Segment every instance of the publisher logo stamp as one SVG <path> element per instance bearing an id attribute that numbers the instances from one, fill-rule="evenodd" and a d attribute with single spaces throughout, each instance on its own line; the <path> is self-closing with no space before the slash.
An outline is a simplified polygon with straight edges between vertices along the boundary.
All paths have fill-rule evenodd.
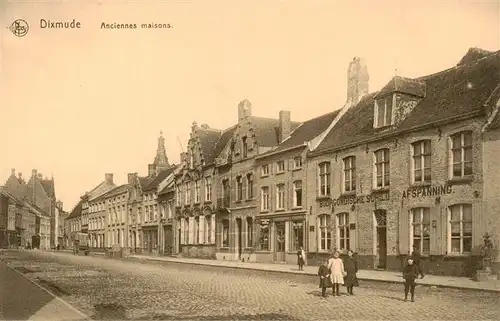
<path id="1" fill-rule="evenodd" d="M 21 19 L 16 19 L 11 25 L 9 29 L 10 29 L 12 33 L 18 37 L 22 37 L 26 35 L 28 33 L 29 27 L 28 23 L 25 20 Z"/>

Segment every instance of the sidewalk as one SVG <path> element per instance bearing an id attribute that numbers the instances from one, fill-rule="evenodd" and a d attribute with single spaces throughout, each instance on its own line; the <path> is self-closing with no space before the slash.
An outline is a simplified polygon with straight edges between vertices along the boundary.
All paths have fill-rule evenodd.
<path id="1" fill-rule="evenodd" d="M 317 266 L 305 266 L 303 271 L 299 271 L 296 266 L 285 264 L 273 264 L 257 263 L 234 261 L 227 261 L 189 258 L 181 258 L 154 256 L 137 255 L 131 255 L 127 257 L 141 260 L 160 261 L 199 265 L 216 266 L 254 270 L 279 272 L 284 273 L 311 275 L 317 276 Z M 462 277 L 444 276 L 426 275 L 424 279 L 420 279 L 416 282 L 421 285 L 461 289 L 476 290 L 494 292 L 500 293 L 500 281 L 477 282 L 468 278 Z M 358 273 L 358 279 L 363 280 L 397 283 L 403 283 L 401 272 L 392 271 L 360 270 Z"/>

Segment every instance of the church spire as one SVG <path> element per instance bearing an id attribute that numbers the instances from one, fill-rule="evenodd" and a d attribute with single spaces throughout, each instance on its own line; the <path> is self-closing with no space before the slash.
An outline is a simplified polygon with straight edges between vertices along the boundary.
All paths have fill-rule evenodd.
<path id="1" fill-rule="evenodd" d="M 165 140 L 163 136 L 163 131 L 160 131 L 160 135 L 158 138 L 158 144 L 155 158 L 153 164 L 150 164 L 149 169 L 148 171 L 150 176 L 152 176 L 156 175 L 160 172 L 169 167 L 169 164 L 166 152 L 165 145 Z"/>

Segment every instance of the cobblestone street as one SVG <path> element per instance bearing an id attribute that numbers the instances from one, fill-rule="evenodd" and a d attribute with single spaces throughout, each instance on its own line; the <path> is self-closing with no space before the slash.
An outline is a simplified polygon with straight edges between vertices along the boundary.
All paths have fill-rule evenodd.
<path id="1" fill-rule="evenodd" d="M 125 259 L 116 260 L 99 257 L 76 256 L 64 253 L 26 251 L 22 252 L 0 252 L 0 258 L 11 266 L 48 289 L 93 319 L 191 320 L 330 320 L 334 319 L 437 320 L 459 320 L 496 319 L 500 313 L 499 294 L 482 292 L 416 287 L 416 303 L 402 302 L 402 286 L 394 284 L 363 282 L 355 289 L 356 297 L 347 296 L 322 298 L 315 279 L 292 275 L 171 263 L 138 261 Z"/>

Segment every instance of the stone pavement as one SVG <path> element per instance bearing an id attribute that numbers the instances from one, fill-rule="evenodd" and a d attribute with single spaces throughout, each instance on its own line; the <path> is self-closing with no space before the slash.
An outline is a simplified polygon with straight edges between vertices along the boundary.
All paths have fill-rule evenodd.
<path id="1" fill-rule="evenodd" d="M 297 266 L 286 264 L 272 264 L 232 261 L 213 260 L 188 258 L 181 258 L 157 256 L 137 255 L 131 255 L 127 257 L 143 260 L 160 261 L 199 265 L 216 266 L 234 268 L 289 273 L 312 275 L 317 275 L 318 266 L 305 266 L 303 271 L 299 271 Z M 441 287 L 496 292 L 500 292 L 500 281 L 478 282 L 465 277 L 427 275 L 422 279 L 417 280 L 418 284 L 423 285 Z M 361 280 L 378 281 L 396 283 L 404 283 L 400 272 L 392 271 L 360 270 L 357 277 Z"/>
<path id="2" fill-rule="evenodd" d="M 70 305 L 27 278 L 15 268 L 22 269 L 22 266 L 9 266 L 0 261 L 0 320 L 87 320 L 88 318 L 82 313 Z"/>

